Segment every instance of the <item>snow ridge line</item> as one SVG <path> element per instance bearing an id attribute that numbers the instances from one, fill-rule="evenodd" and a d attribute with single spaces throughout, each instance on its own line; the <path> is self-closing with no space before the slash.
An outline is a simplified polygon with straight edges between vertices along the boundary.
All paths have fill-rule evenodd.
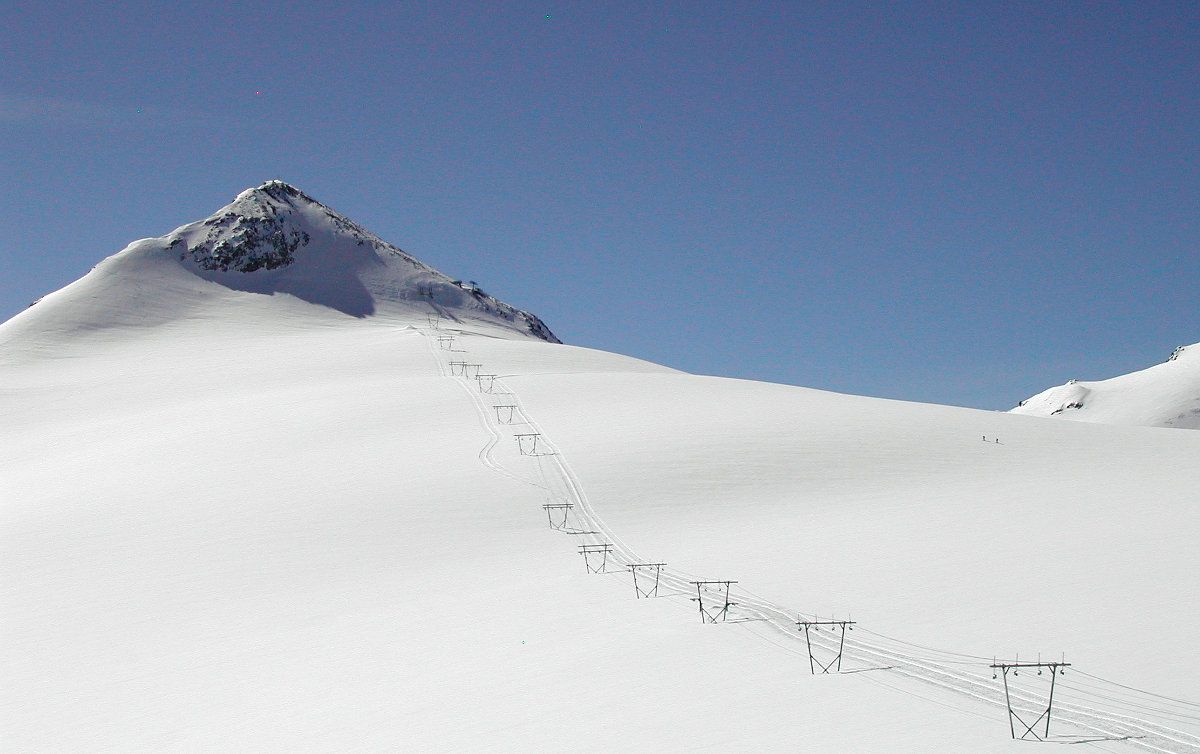
<path id="1" fill-rule="evenodd" d="M 559 494 L 579 509 L 578 522 L 585 530 L 595 530 L 599 534 L 583 535 L 595 541 L 602 534 L 605 542 L 613 546 L 613 560 L 627 563 L 645 562 L 603 522 L 590 503 L 581 482 L 560 451 L 526 410 L 515 392 L 505 391 L 527 424 L 553 453 L 536 456 L 541 484 L 506 470 L 493 454 L 503 434 L 493 422 L 479 391 L 471 391 L 468 377 L 458 378 L 450 374 L 469 396 L 490 438 L 478 455 L 488 468 L 515 481 L 555 494 L 543 461 L 548 456 L 563 491 Z M 1103 737 L 1106 741 L 1126 743 L 1155 752 L 1200 752 L 1200 737 L 1136 717 L 1060 701 L 1055 705 L 1054 720 Z M 945 666 L 946 661 L 921 657 L 847 636 L 844 653 L 845 658 L 864 660 L 867 656 L 890 666 L 879 671 L 927 684 L 1005 710 L 1003 692 L 975 676 Z M 791 615 L 805 616 L 739 588 L 736 595 L 737 607 L 730 610 L 748 620 L 762 621 L 794 643 L 800 636 L 790 628 L 795 623 Z M 665 568 L 660 570 L 659 583 L 679 589 L 682 595 L 689 594 L 695 577 L 683 571 Z M 1021 689 L 1010 689 L 1014 709 L 1023 711 L 1044 709 L 1044 695 Z M 431 333 L 417 328 L 426 341 L 442 375 L 447 376 L 439 353 L 432 343 Z M 812 637 L 814 646 L 830 651 L 836 650 L 837 641 L 819 636 Z M 871 632 L 887 641 L 900 642 L 882 634 Z M 498 376 L 492 384 L 503 386 Z M 987 667 L 985 661 L 970 664 Z M 1161 748 L 1157 744 L 1184 748 Z"/>

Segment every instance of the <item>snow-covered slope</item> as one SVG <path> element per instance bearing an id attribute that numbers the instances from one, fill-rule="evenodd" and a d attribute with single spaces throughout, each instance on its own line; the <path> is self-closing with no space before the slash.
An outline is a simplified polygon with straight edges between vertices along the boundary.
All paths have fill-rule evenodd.
<path id="1" fill-rule="evenodd" d="M 1051 388 L 1021 402 L 1011 413 L 1035 416 L 1051 416 L 1080 421 L 1140 426 L 1200 429 L 1200 344 L 1175 349 L 1168 361 L 1140 371 L 1100 381 L 1071 380 L 1064 385 Z"/>
<path id="2" fill-rule="evenodd" d="M 1200 433 L 1071 423 L 690 375 L 622 356 L 553 343 L 488 312 L 415 298 L 398 278 L 387 298 L 370 282 L 376 315 L 359 317 L 297 295 L 257 295 L 209 281 L 176 254 L 167 263 L 110 268 L 96 299 L 66 288 L 0 328 L 0 735 L 3 751 L 162 750 L 1015 751 L 991 658 L 1065 658 L 1074 665 L 1057 683 L 1052 737 L 1099 750 L 1200 751 L 1200 691 L 1195 636 Z M 796 618 L 858 620 L 846 639 L 843 673 L 814 676 Z M 727 622 L 702 624 L 691 580 L 734 579 Z M 1048 677 L 1026 672 L 1008 679 L 1023 717 L 1045 697 Z M 627 564 L 665 562 L 656 598 L 638 599 Z M 826 629 L 811 636 L 819 661 L 830 662 L 840 639 Z M 611 548 L 601 573 L 589 573 L 579 547 Z M 186 305 L 171 308 L 163 278 L 174 282 Z"/>

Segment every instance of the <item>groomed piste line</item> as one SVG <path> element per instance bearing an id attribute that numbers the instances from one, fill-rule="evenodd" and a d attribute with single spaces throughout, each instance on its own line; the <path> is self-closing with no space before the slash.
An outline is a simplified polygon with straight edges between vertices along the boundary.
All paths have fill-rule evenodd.
<path id="1" fill-rule="evenodd" d="M 1154 752 L 1200 752 L 1200 737 L 1144 718 L 1157 717 L 1176 723 L 1200 723 L 1200 704 L 1166 697 L 1126 686 L 1072 669 L 1068 672 L 1105 684 L 1105 688 L 1088 681 L 1063 682 L 1054 703 L 1054 726 L 1071 726 L 1082 733 L 1067 738 L 1052 735 L 1051 742 L 1076 743 L 1106 750 L 1101 744 L 1122 742 Z M 567 461 L 525 409 L 518 395 L 496 377 L 492 382 L 494 394 L 505 395 L 507 403 L 515 405 L 514 424 L 539 435 L 546 452 L 529 457 L 537 464 L 538 481 L 507 470 L 495 457 L 495 448 L 506 436 L 472 378 L 450 374 L 441 356 L 447 352 L 434 346 L 434 334 L 485 337 L 465 330 L 443 329 L 433 324 L 426 328 L 413 327 L 425 339 L 441 376 L 455 380 L 469 397 L 489 438 L 479 453 L 480 462 L 495 473 L 539 490 L 547 502 L 569 502 L 579 531 L 591 531 L 595 534 L 574 533 L 576 544 L 611 544 L 612 552 L 607 556 L 618 565 L 646 562 L 607 527 L 591 505 L 581 483 Z M 997 733 L 1002 734 L 1007 708 L 1003 691 L 993 680 L 967 671 L 967 667 L 988 672 L 989 658 L 923 647 L 858 626 L 854 630 L 872 636 L 868 641 L 847 633 L 843 653 L 846 661 L 856 661 L 861 667 L 847 668 L 872 683 L 968 714 L 991 718 L 976 711 L 967 710 L 890 685 L 877 677 L 882 674 L 909 679 L 985 704 L 996 710 Z M 814 615 L 785 608 L 738 585 L 731 594 L 730 622 L 750 630 L 757 637 L 807 660 L 803 637 L 795 628 L 797 618 L 816 619 Z M 674 567 L 662 567 L 659 576 L 661 598 L 678 600 L 695 593 L 692 583 L 700 578 Z M 1036 717 L 1047 703 L 1044 692 L 1013 688 L 1009 690 L 1015 711 Z M 837 640 L 815 631 L 811 636 L 815 650 L 837 652 Z M 1090 706 L 1062 698 L 1069 691 L 1109 701 L 1109 705 Z M 762 632 L 762 628 L 788 640 L 783 645 Z M 439 317 L 454 321 L 448 313 L 439 311 Z M 1137 702 L 1120 696 L 1136 695 Z"/>

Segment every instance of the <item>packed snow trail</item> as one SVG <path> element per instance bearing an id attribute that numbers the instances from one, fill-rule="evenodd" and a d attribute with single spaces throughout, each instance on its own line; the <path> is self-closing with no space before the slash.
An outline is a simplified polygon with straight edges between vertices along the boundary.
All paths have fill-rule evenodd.
<path id="1" fill-rule="evenodd" d="M 425 338 L 440 375 L 454 379 L 468 395 L 489 438 L 479 453 L 480 462 L 496 473 L 541 491 L 547 502 L 569 502 L 576 526 L 564 532 L 579 537 L 579 544 L 612 545 L 609 562 L 618 565 L 646 562 L 605 525 L 590 503 L 579 479 L 563 456 L 524 407 L 517 393 L 503 386 L 502 376 L 492 377 L 490 394 L 504 395 L 513 406 L 513 425 L 521 425 L 537 435 L 543 452 L 529 456 L 538 464 L 536 481 L 510 471 L 495 458 L 495 450 L 505 435 L 485 400 L 480 379 L 448 373 L 441 357 L 449 351 L 434 345 L 438 334 L 454 333 L 454 341 L 474 334 L 461 330 L 441 330 L 439 320 L 431 320 L 428 328 L 416 328 Z M 883 673 L 913 680 L 989 705 L 998 710 L 997 722 L 1002 725 L 1007 708 L 1003 691 L 974 674 L 950 666 L 987 667 L 990 659 L 931 649 L 927 652 L 960 657 L 959 661 L 913 654 L 911 644 L 860 627 L 860 631 L 878 637 L 874 642 L 847 635 L 842 652 L 847 664 L 856 660 L 861 666 L 848 671 Z M 1060 694 L 1054 703 L 1053 721 L 1056 728 L 1066 725 L 1100 739 L 1096 740 L 1080 735 L 1052 734 L 1050 741 L 1089 744 L 1124 742 L 1154 752 L 1200 752 L 1200 736 L 1106 707 L 1098 708 L 1063 700 Z M 787 609 L 740 587 L 730 593 L 730 623 L 761 624 L 795 644 L 802 637 L 794 628 L 797 618 L 814 619 L 818 616 Z M 693 599 L 695 575 L 667 566 L 659 571 L 660 596 Z M 1030 720 L 1046 707 L 1046 694 L 1019 688 L 1010 688 L 1013 709 Z M 1189 719 L 1149 705 L 1118 702 L 1118 706 L 1180 721 L 1198 722 L 1200 715 Z M 811 636 L 814 651 L 837 653 L 838 640 L 815 633 Z M 807 659 L 808 650 L 788 650 Z M 449 352 L 466 355 L 469 351 L 458 349 Z"/>

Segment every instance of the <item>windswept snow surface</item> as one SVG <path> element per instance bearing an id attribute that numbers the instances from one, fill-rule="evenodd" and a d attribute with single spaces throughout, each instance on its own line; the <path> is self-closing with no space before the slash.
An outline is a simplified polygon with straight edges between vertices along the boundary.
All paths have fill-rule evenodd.
<path id="1" fill-rule="evenodd" d="M 1051 388 L 1022 402 L 1011 413 L 1035 416 L 1049 416 L 1080 421 L 1124 425 L 1200 429 L 1200 344 L 1177 348 L 1168 361 L 1140 371 L 1100 381 L 1086 381 L 1072 380 L 1064 385 Z"/>
<path id="2" fill-rule="evenodd" d="M 0 746 L 4 751 L 161 750 L 516 750 L 1016 751 L 991 657 L 1072 661 L 1057 683 L 1051 738 L 1105 751 L 1200 751 L 1200 686 L 1195 645 L 1200 434 L 1071 423 L 684 374 L 631 358 L 551 343 L 528 326 L 462 300 L 410 298 L 414 281 L 367 286 L 376 308 L 369 316 L 274 288 L 268 295 L 204 278 L 154 240 L 0 326 Z M 814 675 L 796 617 L 853 618 L 840 675 Z M 702 625 L 691 580 L 734 579 L 727 622 Z M 1047 676 L 1009 677 L 1020 715 L 1032 722 L 1048 690 Z M 637 599 L 626 563 L 665 562 L 658 598 Z M 611 544 L 604 573 L 588 573 L 579 546 Z M 818 660 L 829 662 L 839 639 L 827 630 L 812 636 Z M 546 505 L 570 505 L 562 531 L 550 528 Z"/>

